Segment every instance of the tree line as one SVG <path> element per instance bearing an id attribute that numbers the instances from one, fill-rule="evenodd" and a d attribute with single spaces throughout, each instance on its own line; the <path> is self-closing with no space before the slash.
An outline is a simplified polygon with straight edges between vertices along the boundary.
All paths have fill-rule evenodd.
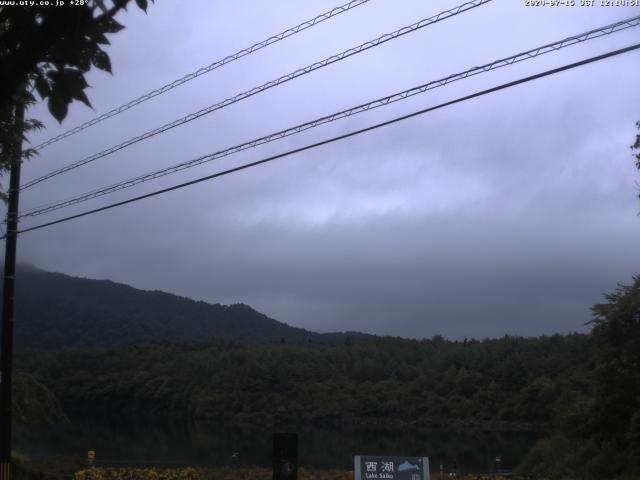
<path id="1" fill-rule="evenodd" d="M 447 341 L 440 337 L 419 341 L 391 338 L 381 338 L 358 342 L 348 340 L 342 345 L 299 343 L 246 344 L 219 340 L 202 345 L 159 343 L 145 345 L 90 349 L 66 349 L 58 351 L 22 354 L 16 363 L 33 379 L 51 390 L 67 415 L 102 414 L 157 421 L 181 419 L 212 424 L 246 424 L 339 427 L 349 425 L 423 425 L 536 430 L 548 428 L 564 407 L 586 394 L 594 366 L 590 356 L 590 338 L 584 334 L 535 338 L 506 337 L 492 340 Z"/>

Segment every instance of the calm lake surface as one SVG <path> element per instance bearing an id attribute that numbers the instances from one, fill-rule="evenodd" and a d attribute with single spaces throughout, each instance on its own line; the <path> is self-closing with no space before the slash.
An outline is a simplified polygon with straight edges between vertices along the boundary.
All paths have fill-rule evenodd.
<path id="1" fill-rule="evenodd" d="M 36 460 L 57 456 L 86 458 L 88 449 L 96 451 L 96 466 L 199 466 L 206 467 L 236 465 L 241 466 L 271 466 L 272 430 L 215 428 L 192 426 L 142 426 L 84 423 L 69 426 L 38 428 L 14 427 L 14 450 Z M 447 472 L 456 464 L 460 472 L 489 472 L 494 470 L 496 456 L 501 456 L 501 468 L 514 469 L 542 434 L 521 432 L 506 432 L 381 429 L 359 430 L 328 430 L 312 429 L 299 431 L 299 464 L 306 467 L 352 469 L 354 454 L 429 456 L 432 471 L 437 471 L 441 463 Z M 239 452 L 238 458 L 232 458 L 233 452 Z"/>

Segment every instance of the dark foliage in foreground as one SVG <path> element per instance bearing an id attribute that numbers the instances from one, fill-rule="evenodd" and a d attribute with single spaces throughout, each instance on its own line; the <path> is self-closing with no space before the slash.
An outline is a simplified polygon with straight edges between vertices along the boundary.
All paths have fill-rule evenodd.
<path id="1" fill-rule="evenodd" d="M 640 275 L 628 286 L 621 286 L 613 293 L 605 296 L 607 302 L 593 306 L 594 322 L 589 351 L 594 361 L 593 380 L 586 395 L 574 402 L 560 420 L 560 427 L 555 435 L 538 443 L 522 466 L 523 470 L 559 478 L 601 479 L 606 478 L 640 478 Z"/>

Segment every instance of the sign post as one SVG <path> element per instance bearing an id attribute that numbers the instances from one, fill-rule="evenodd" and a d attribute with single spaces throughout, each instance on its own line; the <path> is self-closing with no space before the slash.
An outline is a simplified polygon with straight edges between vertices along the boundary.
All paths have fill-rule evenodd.
<path id="1" fill-rule="evenodd" d="M 354 457 L 354 480 L 430 480 L 429 465 L 429 457 L 374 456 L 362 456 L 358 455 Z"/>

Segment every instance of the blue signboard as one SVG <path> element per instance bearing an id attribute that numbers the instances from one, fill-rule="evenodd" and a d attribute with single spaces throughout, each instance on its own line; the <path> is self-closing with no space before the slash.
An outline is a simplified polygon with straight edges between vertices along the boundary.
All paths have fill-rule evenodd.
<path id="1" fill-rule="evenodd" d="M 358 456 L 354 456 L 354 480 L 429 480 L 429 462 L 428 457 L 404 457 L 396 456 L 392 457 L 378 456 Z"/>

